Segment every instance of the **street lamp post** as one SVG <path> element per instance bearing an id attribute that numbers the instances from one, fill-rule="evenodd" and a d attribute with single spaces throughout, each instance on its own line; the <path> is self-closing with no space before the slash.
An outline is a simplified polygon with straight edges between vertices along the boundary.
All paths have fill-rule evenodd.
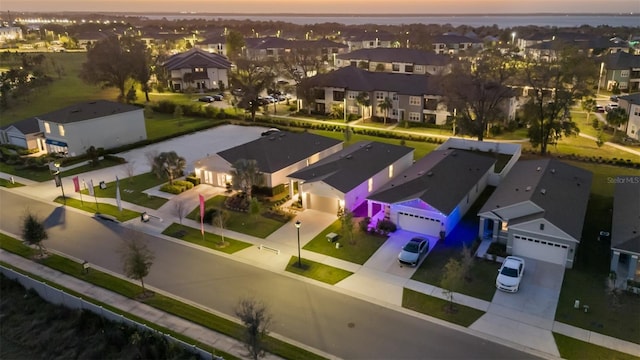
<path id="1" fill-rule="evenodd" d="M 511 42 L 514 47 L 515 45 L 515 40 L 516 32 L 512 32 L 511 34 L 512 40 L 512 42 Z"/>
<path id="2" fill-rule="evenodd" d="M 300 229 L 301 223 L 298 219 L 298 221 L 296 221 L 295 225 L 297 229 L 297 234 L 298 252 L 298 267 L 301 268 L 302 268 L 301 263 L 301 258 L 300 239 Z"/>
<path id="3" fill-rule="evenodd" d="M 64 203 L 66 206 L 66 198 L 65 196 L 63 184 L 61 176 L 60 165 L 62 165 L 58 162 L 55 162 L 54 165 L 56 169 L 56 171 L 54 175 L 55 183 L 56 181 L 56 186 L 60 186 Z"/>

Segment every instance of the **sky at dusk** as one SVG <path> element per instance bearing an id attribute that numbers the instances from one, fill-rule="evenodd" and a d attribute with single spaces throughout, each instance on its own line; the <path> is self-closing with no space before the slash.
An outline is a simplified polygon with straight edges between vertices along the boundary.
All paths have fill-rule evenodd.
<path id="1" fill-rule="evenodd" d="M 530 13 L 640 13 L 640 0 L 296 0 L 149 0 L 0 0 L 0 10 L 41 12 L 77 11 L 128 12 L 189 12 L 212 13 L 287 13 L 312 14 L 316 13 L 369 14 L 421 14 Z"/>

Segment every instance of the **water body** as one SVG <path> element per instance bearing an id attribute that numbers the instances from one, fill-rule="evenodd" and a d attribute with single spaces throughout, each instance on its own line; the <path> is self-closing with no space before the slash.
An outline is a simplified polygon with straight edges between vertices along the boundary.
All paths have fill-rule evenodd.
<path id="1" fill-rule="evenodd" d="M 582 15 L 576 14 L 560 15 L 429 15 L 407 16 L 403 15 L 391 16 L 383 16 L 367 15 L 363 16 L 351 15 L 321 15 L 315 16 L 293 15 L 256 15 L 248 14 L 230 15 L 200 14 L 196 13 L 168 14 L 156 14 L 140 15 L 152 19 L 160 19 L 165 18 L 169 20 L 190 19 L 221 20 L 241 20 L 286 22 L 301 25 L 308 25 L 320 23 L 339 23 L 347 25 L 362 25 L 367 24 L 390 25 L 417 24 L 436 24 L 443 25 L 448 24 L 455 26 L 465 25 L 475 27 L 496 25 L 500 28 L 508 28 L 531 25 L 546 27 L 578 27 L 584 25 L 595 27 L 605 25 L 616 27 L 624 26 L 640 28 L 640 15 Z"/>

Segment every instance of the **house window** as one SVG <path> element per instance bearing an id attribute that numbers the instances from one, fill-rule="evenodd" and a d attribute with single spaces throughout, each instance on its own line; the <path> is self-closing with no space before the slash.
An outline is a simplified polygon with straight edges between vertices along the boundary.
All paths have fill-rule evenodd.
<path id="1" fill-rule="evenodd" d="M 399 72 L 400 70 L 400 65 L 398 64 L 394 64 L 396 63 L 392 64 L 392 71 L 395 72 Z"/>
<path id="2" fill-rule="evenodd" d="M 412 121 L 420 121 L 421 119 L 420 113 L 416 112 L 410 112 L 409 115 L 409 120 Z"/>
<path id="3" fill-rule="evenodd" d="M 409 99 L 409 104 L 412 105 L 417 105 L 417 106 L 421 105 L 421 97 L 414 96 L 410 96 Z"/>
<path id="4" fill-rule="evenodd" d="M 379 100 L 383 100 L 385 96 L 384 97 L 385 93 L 383 92 L 376 92 L 376 99 Z"/>
<path id="5" fill-rule="evenodd" d="M 397 101 L 399 98 L 398 99 L 398 95 L 397 93 L 393 93 L 392 98 L 393 101 Z"/>
<path id="6" fill-rule="evenodd" d="M 374 46 L 374 42 L 372 41 L 370 41 L 369 44 L 370 47 L 373 47 Z"/>
<path id="7" fill-rule="evenodd" d="M 333 91 L 333 97 L 334 101 L 343 101 L 344 99 L 345 94 L 344 91 Z"/>
<path id="8" fill-rule="evenodd" d="M 540 223 L 540 227 L 539 225 L 540 230 L 544 230 L 545 226 L 544 227 L 544 223 Z"/>
<path id="9" fill-rule="evenodd" d="M 414 72 L 414 66 L 412 65 L 405 65 L 405 72 L 412 73 Z"/>
<path id="10" fill-rule="evenodd" d="M 353 60 L 351 61 L 350 62 L 350 66 L 357 66 L 357 61 Z"/>
<path id="11" fill-rule="evenodd" d="M 201 67 L 198 67 L 194 68 L 193 72 L 198 73 L 204 72 L 205 70 L 205 69 Z"/>
<path id="12" fill-rule="evenodd" d="M 347 94 L 347 98 L 350 100 L 355 100 L 357 96 L 357 92 L 353 91 L 348 91 Z"/>
<path id="13" fill-rule="evenodd" d="M 51 125 L 47 122 L 44 122 L 44 125 L 45 131 L 47 134 L 51 133 L 50 126 Z"/>
<path id="14" fill-rule="evenodd" d="M 628 70 L 621 70 L 620 75 L 620 77 L 625 77 L 623 78 L 629 77 L 629 75 L 630 71 Z"/>
<path id="15" fill-rule="evenodd" d="M 508 232 L 508 222 L 504 221 L 502 222 L 501 223 L 501 230 L 506 232 L 507 230 Z"/>
<path id="16" fill-rule="evenodd" d="M 393 165 L 392 163 L 389 167 L 389 178 L 392 178 L 393 176 Z"/>
<path id="17" fill-rule="evenodd" d="M 421 74 L 425 73 L 425 66 L 423 65 L 415 65 L 414 69 L 416 73 L 420 73 Z"/>
<path id="18" fill-rule="evenodd" d="M 65 136 L 65 130 L 63 125 L 59 124 L 58 127 L 59 135 L 61 136 Z"/>
<path id="19" fill-rule="evenodd" d="M 371 192 L 373 189 L 373 178 L 370 178 L 368 181 L 368 192 Z"/>
<path id="20" fill-rule="evenodd" d="M 315 89 L 314 94 L 314 98 L 316 99 L 320 99 L 324 100 L 325 98 L 325 93 L 324 89 Z"/>

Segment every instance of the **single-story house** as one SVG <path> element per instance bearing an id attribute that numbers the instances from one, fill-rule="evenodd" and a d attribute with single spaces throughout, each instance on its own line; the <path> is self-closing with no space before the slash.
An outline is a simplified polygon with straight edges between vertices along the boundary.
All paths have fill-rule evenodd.
<path id="1" fill-rule="evenodd" d="M 32 117 L 4 126 L 0 130 L 0 144 L 9 144 L 18 146 L 27 149 L 38 149 L 38 151 L 43 151 L 46 149 L 44 136 L 39 126 L 37 118 Z"/>
<path id="2" fill-rule="evenodd" d="M 365 203 L 368 195 L 378 189 L 399 173 L 411 166 L 413 162 L 413 149 L 405 146 L 396 145 L 371 141 L 362 141 L 350 146 L 296 172 L 289 175 L 291 182 L 290 189 L 294 188 L 293 184 L 297 181 L 303 208 L 318 210 L 335 214 L 341 209 L 353 211 L 359 206 Z"/>
<path id="3" fill-rule="evenodd" d="M 640 249 L 640 177 L 634 176 L 619 176 L 615 178 L 615 183 L 611 237 L 611 271 L 616 272 L 618 279 L 623 280 L 623 286 L 627 279 L 640 280 L 640 269 L 639 265 Z"/>
<path id="4" fill-rule="evenodd" d="M 188 88 L 193 88 L 205 90 L 212 89 L 219 89 L 221 84 L 228 87 L 228 71 L 231 67 L 231 62 L 224 56 L 216 53 L 212 53 L 198 48 L 193 48 L 188 51 L 171 56 L 162 66 L 170 73 L 168 87 L 175 91 L 182 91 Z"/>
<path id="5" fill-rule="evenodd" d="M 45 114 L 36 116 L 39 127 L 44 135 L 47 152 L 63 153 L 72 156 L 83 154 L 91 147 L 109 149 L 137 142 L 147 138 L 143 108 L 127 104 L 103 100 L 96 100 L 76 104 Z"/>
<path id="6" fill-rule="evenodd" d="M 516 163 L 478 213 L 480 218 L 479 236 L 492 239 L 500 243 L 506 244 L 507 253 L 562 265 L 568 268 L 573 268 L 576 250 L 581 240 L 583 225 L 590 193 L 592 178 L 592 172 L 552 159 L 521 161 Z"/>
<path id="7" fill-rule="evenodd" d="M 244 144 L 221 151 L 215 154 L 196 161 L 194 165 L 196 176 L 200 177 L 202 183 L 222 187 L 232 182 L 231 171 L 235 162 L 241 159 L 256 161 L 260 172 L 264 175 L 264 186 L 271 188 L 281 185 L 286 187 L 289 183 L 288 175 L 293 173 L 341 150 L 343 146 L 342 141 L 306 132 L 299 133 L 279 131 Z"/>
<path id="8" fill-rule="evenodd" d="M 392 221 L 398 228 L 434 237 L 442 237 L 451 232 L 469 208 L 486 187 L 489 175 L 493 173 L 496 161 L 494 157 L 463 150 L 450 149 L 433 151 L 394 178 L 377 191 L 368 196 L 369 204 L 369 215 L 374 222 L 383 219 Z"/>

